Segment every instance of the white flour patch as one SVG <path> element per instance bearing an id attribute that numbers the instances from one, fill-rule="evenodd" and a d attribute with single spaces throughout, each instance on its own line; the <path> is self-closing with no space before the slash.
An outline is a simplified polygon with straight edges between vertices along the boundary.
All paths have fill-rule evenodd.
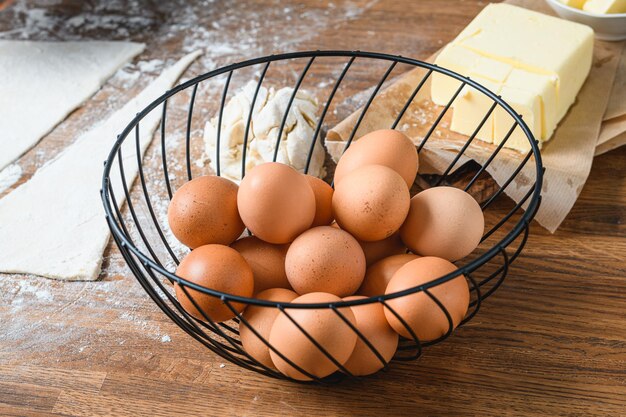
<path id="1" fill-rule="evenodd" d="M 132 312 L 123 312 L 119 317 L 121 320 L 129 322 L 135 327 L 141 330 L 144 335 L 148 335 L 156 339 L 160 339 L 161 335 L 160 327 L 157 325 L 144 319 L 141 315 L 137 315 Z"/>
<path id="2" fill-rule="evenodd" d="M 164 61 L 160 59 L 152 59 L 154 60 L 145 61 L 141 61 L 137 63 L 137 66 L 142 73 L 154 73 L 162 70 L 164 66 Z"/>
<path id="3" fill-rule="evenodd" d="M 114 83 L 119 85 L 124 88 L 127 88 L 135 84 L 139 78 L 141 74 L 139 71 L 134 71 L 127 66 L 117 71 L 111 81 Z"/>
<path id="4" fill-rule="evenodd" d="M 47 301 L 52 301 L 55 299 L 54 298 L 51 292 L 47 290 L 43 289 L 42 289 L 35 292 L 35 295 L 38 300 Z"/>

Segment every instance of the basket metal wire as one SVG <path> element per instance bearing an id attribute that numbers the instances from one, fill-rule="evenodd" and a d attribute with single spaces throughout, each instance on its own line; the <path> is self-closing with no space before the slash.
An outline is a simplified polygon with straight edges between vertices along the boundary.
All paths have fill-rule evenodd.
<path id="1" fill-rule="evenodd" d="M 430 290 L 462 274 L 468 279 L 471 296 L 470 308 L 461 325 L 476 315 L 483 301 L 496 291 L 507 275 L 510 266 L 518 257 L 527 241 L 530 223 L 540 205 L 543 168 L 537 143 L 521 117 L 498 96 L 472 80 L 441 67 L 414 59 L 380 53 L 353 51 L 309 51 L 268 56 L 222 67 L 196 77 L 168 91 L 135 116 L 117 138 L 105 163 L 101 193 L 107 220 L 118 248 L 137 280 L 162 311 L 188 334 L 216 354 L 242 367 L 272 377 L 286 379 L 290 378 L 256 360 L 245 351 L 239 338 L 238 325 L 243 323 L 272 350 L 290 365 L 315 382 L 335 381 L 352 374 L 292 318 L 291 309 L 331 309 L 371 350 L 386 369 L 389 365 L 371 343 L 340 311 L 344 307 L 373 303 L 383 304 L 407 329 L 413 338 L 401 338 L 394 360 L 407 361 L 417 359 L 424 348 L 449 338 L 453 328 L 451 316 L 445 307 Z M 390 127 L 397 128 L 415 96 L 434 71 L 462 82 L 449 103 L 443 107 L 417 147 L 422 150 L 464 86 L 471 86 L 493 101 L 493 105 L 435 185 L 445 181 L 464 152 L 473 145 L 476 134 L 498 105 L 512 116 L 513 124 L 502 142 L 462 187 L 470 193 L 479 178 L 484 178 L 486 168 L 498 155 L 514 129 L 521 129 L 530 142 L 530 150 L 507 180 L 486 197 L 481 205 L 486 217 L 486 231 L 479 247 L 469 259 L 458 262 L 456 271 L 420 286 L 395 293 L 345 302 L 314 304 L 291 304 L 237 296 L 202 287 L 174 275 L 179 260 L 165 220 L 157 215 L 155 207 L 161 201 L 169 202 L 177 186 L 194 177 L 195 161 L 201 157 L 202 147 L 192 126 L 201 124 L 211 109 L 197 110 L 202 102 L 211 105 L 218 116 L 217 131 L 218 149 L 216 174 L 220 175 L 219 141 L 224 107 L 232 93 L 235 78 L 258 80 L 251 109 L 263 82 L 285 84 L 290 77 L 293 92 L 280 126 L 282 132 L 295 95 L 308 79 L 313 79 L 317 86 L 328 86 L 310 148 L 306 168 L 308 172 L 314 143 L 322 140 L 327 127 L 341 118 L 341 112 L 362 109 L 346 146 L 350 145 L 368 109 L 395 70 L 400 72 L 417 67 L 427 71 Z M 340 371 L 328 377 L 320 379 L 298 366 L 274 348 L 238 312 L 233 302 L 281 310 Z M 448 332 L 434 341 L 420 341 L 401 316 L 388 304 L 389 300 L 423 291 L 441 309 L 449 322 Z M 231 309 L 235 318 L 229 322 L 217 323 L 205 314 L 187 290 L 192 289 L 219 299 Z M 161 122 L 157 134 L 161 142 L 152 144 L 153 158 L 141 157 L 139 150 L 139 128 L 148 113 L 161 111 Z M 534 165 L 534 176 L 523 199 L 512 206 L 503 193 L 530 160 Z M 173 283 L 178 283 L 205 319 L 197 320 L 182 308 L 173 294 Z M 139 175 L 139 188 L 127 183 L 124 173 L 131 164 L 136 164 Z M 170 157 L 176 152 L 185 155 L 181 173 L 173 174 Z M 134 139 L 137 149 L 137 158 L 124 158 L 122 144 Z M 159 166 L 161 181 L 149 181 L 146 166 L 148 161 Z M 349 97 L 371 85 L 364 103 L 351 103 Z M 486 215 L 495 202 L 506 200 L 504 214 Z M 168 104 L 177 99 L 187 111 L 168 111 Z M 183 131 L 184 139 L 169 146 L 170 137 Z M 382 78 L 371 80 L 377 66 L 382 68 Z M 252 116 L 247 119 L 245 139 L 247 141 Z M 127 211 L 121 208 L 122 197 L 126 201 Z M 123 190 L 124 196 L 116 195 L 114 189 Z M 342 94 L 348 99 L 336 104 Z M 204 83 L 212 83 L 212 88 L 203 88 Z M 242 177 L 246 168 L 244 155 Z M 276 74 L 269 76 L 275 66 Z"/>

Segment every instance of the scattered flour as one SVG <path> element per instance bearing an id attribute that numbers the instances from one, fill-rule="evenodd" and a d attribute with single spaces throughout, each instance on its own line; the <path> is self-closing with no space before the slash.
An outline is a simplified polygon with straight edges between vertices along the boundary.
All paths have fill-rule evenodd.
<path id="1" fill-rule="evenodd" d="M 35 292 L 35 295 L 38 300 L 47 301 L 52 301 L 55 299 L 54 298 L 51 292 L 47 290 L 43 289 L 42 289 Z"/>
<path id="2" fill-rule="evenodd" d="M 164 61 L 160 59 L 152 59 L 154 60 L 145 61 L 141 61 L 137 63 L 137 66 L 142 73 L 154 73 L 159 71 L 163 69 L 164 65 Z"/>
<path id="3" fill-rule="evenodd" d="M 128 64 L 127 66 L 117 71 L 111 81 L 117 84 L 124 88 L 127 88 L 136 83 L 139 78 L 141 74 L 139 71 L 133 71 Z"/>
<path id="4" fill-rule="evenodd" d="M 148 8 L 139 0 L 123 1 L 119 0 L 86 2 L 78 15 L 74 7 L 65 10 L 56 7 L 54 13 L 48 9 L 37 7 L 33 7 L 31 3 L 24 0 L 17 0 L 9 7 L 3 10 L 3 14 L 8 15 L 11 23 L 10 29 L 4 32 L 0 32 L 0 39 L 57 40 L 80 40 L 88 39 L 96 33 L 100 34 L 101 39 L 115 40 L 140 36 L 148 29 L 155 26 L 159 15 Z"/>

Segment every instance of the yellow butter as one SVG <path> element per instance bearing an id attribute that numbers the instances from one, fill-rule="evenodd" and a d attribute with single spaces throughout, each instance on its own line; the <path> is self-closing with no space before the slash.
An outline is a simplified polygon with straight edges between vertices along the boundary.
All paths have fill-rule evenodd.
<path id="1" fill-rule="evenodd" d="M 555 76 L 557 85 L 558 107 L 557 113 L 560 120 L 573 102 L 589 71 L 591 64 L 593 45 L 593 31 L 590 27 L 507 4 L 490 4 L 477 16 L 459 36 L 462 40 L 460 45 L 482 55 L 500 61 L 509 63 L 519 69 L 541 74 Z"/>
<path id="2" fill-rule="evenodd" d="M 626 13 L 626 0 L 587 0 L 584 4 L 582 8 L 586 11 L 591 13 L 602 14 L 622 13 Z"/>
<path id="3" fill-rule="evenodd" d="M 491 82 L 490 90 L 505 93 L 514 100 L 518 113 L 529 115 L 525 120 L 539 141 L 548 141 L 558 123 L 573 103 L 590 70 L 593 46 L 593 32 L 589 27 L 507 4 L 490 4 L 446 47 L 435 63 L 475 79 L 479 78 Z M 456 98 L 465 101 L 457 107 L 457 102 L 453 103 L 456 121 L 451 128 L 465 134 L 471 123 L 477 123 L 476 116 L 481 110 L 470 111 L 467 97 Z M 434 76 L 430 95 L 435 103 L 442 104 L 442 99 L 452 97 L 450 92 L 459 83 L 442 80 L 435 81 Z M 504 122 L 503 112 L 500 108 L 500 123 L 498 128 L 498 117 L 494 117 L 493 140 L 496 144 Z M 524 146 L 517 146 L 518 141 L 512 138 L 506 145 L 523 151 L 528 148 L 527 141 Z"/>
<path id="4" fill-rule="evenodd" d="M 449 44 L 439 53 L 435 63 L 438 65 L 464 75 L 468 75 L 471 68 L 473 68 L 480 55 L 466 49 Z M 460 86 L 461 82 L 449 76 L 434 71 L 432 78 L 431 97 L 433 102 L 439 105 L 446 105 Z"/>
<path id="5" fill-rule="evenodd" d="M 553 77 L 548 76 L 515 69 L 511 72 L 506 81 L 505 85 L 518 90 L 525 90 L 532 94 L 537 95 L 541 106 L 540 129 L 536 129 L 539 133 L 535 138 L 540 141 L 547 141 L 555 130 L 559 119 L 557 112 L 557 86 Z"/>
<path id="6" fill-rule="evenodd" d="M 505 86 L 501 89 L 500 94 L 505 101 L 520 115 L 531 131 L 535 138 L 539 138 L 541 134 L 541 104 L 539 96 L 526 90 L 522 90 Z M 493 143 L 497 145 L 501 143 L 504 139 L 514 123 L 514 118 L 503 108 L 499 106 L 494 111 Z M 521 128 L 517 126 L 504 146 L 524 152 L 530 150 L 530 144 L 528 139 Z"/>
<path id="7" fill-rule="evenodd" d="M 480 77 L 481 78 L 486 79 L 495 83 L 502 84 L 508 78 L 509 74 L 513 71 L 514 67 L 510 64 L 486 58 L 482 56 L 474 62 L 474 66 L 470 69 L 469 74 L 470 78 Z"/>
<path id="8" fill-rule="evenodd" d="M 493 105 L 494 101 L 483 93 L 473 87 L 466 85 L 461 92 L 455 101 L 455 105 L 450 127 L 454 131 L 469 136 L 473 134 L 483 119 L 489 112 L 490 107 Z M 493 123 L 495 108 L 477 134 L 475 138 L 491 143 L 493 142 Z M 477 76 L 474 80 L 497 94 L 500 88 L 499 84 Z"/>

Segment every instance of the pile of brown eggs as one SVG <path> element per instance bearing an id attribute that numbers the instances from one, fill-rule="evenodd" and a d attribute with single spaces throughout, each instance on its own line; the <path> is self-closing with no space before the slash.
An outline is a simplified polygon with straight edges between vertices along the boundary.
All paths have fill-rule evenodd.
<path id="1" fill-rule="evenodd" d="M 173 196 L 168 212 L 169 224 L 174 235 L 184 244 L 193 249 L 179 264 L 177 275 L 193 283 L 224 293 L 285 303 L 328 303 L 389 294 L 421 285 L 456 270 L 453 262 L 470 254 L 480 242 L 484 227 L 483 215 L 478 203 L 468 194 L 453 187 L 437 187 L 425 190 L 411 198 L 409 191 L 418 171 L 418 155 L 412 141 L 396 130 L 380 130 L 368 134 L 352 144 L 337 165 L 334 178 L 335 189 L 320 179 L 299 173 L 287 165 L 272 163 L 261 164 L 249 171 L 239 186 L 229 180 L 216 176 L 197 177 L 184 185 Z M 177 300 L 189 314 L 200 320 L 227 321 L 242 313 L 243 319 L 239 327 L 241 342 L 247 353 L 261 363 L 295 379 L 312 379 L 290 365 L 284 357 L 311 375 L 321 378 L 336 372 L 339 368 L 297 327 L 301 328 L 353 375 L 368 375 L 381 369 L 384 363 L 332 309 L 287 309 L 292 319 L 276 308 L 231 303 L 231 308 L 220 299 L 176 284 Z M 428 341 L 437 339 L 448 331 L 449 322 L 444 312 L 428 294 L 418 292 L 386 301 L 391 310 L 376 302 L 340 309 L 344 317 L 364 335 L 386 363 L 394 356 L 400 336 Z M 467 313 L 470 296 L 466 277 L 459 276 L 428 290 L 448 311 L 455 328 Z M 246 226 L 253 236 L 240 238 Z M 257 334 L 273 345 L 273 351 Z"/>

